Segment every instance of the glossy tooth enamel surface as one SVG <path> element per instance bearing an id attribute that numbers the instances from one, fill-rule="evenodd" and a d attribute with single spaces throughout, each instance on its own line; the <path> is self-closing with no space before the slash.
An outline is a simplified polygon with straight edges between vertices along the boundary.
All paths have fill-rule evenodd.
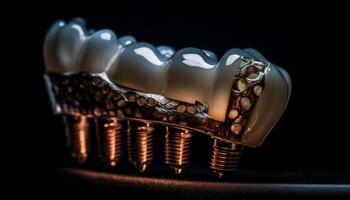
<path id="1" fill-rule="evenodd" d="M 147 93 L 152 93 L 162 95 L 168 98 L 192 104 L 200 103 L 208 106 L 208 115 L 216 120 L 225 122 L 225 115 L 230 97 L 232 84 L 234 79 L 234 75 L 240 66 L 240 56 L 236 55 L 231 52 L 226 53 L 219 63 L 207 56 L 207 54 L 201 50 L 193 48 L 189 48 L 183 49 L 175 53 L 172 48 L 165 46 L 161 46 L 156 49 L 151 45 L 147 43 L 135 43 L 125 47 L 121 52 L 116 61 L 107 72 L 108 76 L 112 82 L 119 85 Z"/>
<path id="2" fill-rule="evenodd" d="M 167 60 L 167 58 L 159 53 L 155 47 L 147 43 L 134 43 L 124 47 L 124 48 L 120 53 L 117 60 L 112 65 L 107 72 L 108 76 L 113 83 L 136 90 L 148 93 L 162 94 L 162 85 L 164 81 L 165 75 L 164 65 Z"/>
<path id="3" fill-rule="evenodd" d="M 91 33 L 92 35 L 87 34 L 85 27 L 85 22 L 80 17 L 72 20 L 66 25 L 61 20 L 53 25 L 47 34 L 44 45 L 44 54 L 46 67 L 49 72 L 82 72 L 99 73 L 104 72 L 107 67 L 111 64 L 118 50 L 118 42 L 114 33 L 109 30 L 103 30 Z"/>
<path id="4" fill-rule="evenodd" d="M 217 61 L 218 59 L 217 55 L 213 52 L 209 50 L 203 49 L 202 51 L 210 58 L 213 60 Z"/>
<path id="5" fill-rule="evenodd" d="M 136 43 L 137 41 L 133 36 L 127 35 L 125 36 L 123 36 L 119 38 L 119 41 L 120 45 L 126 46 L 132 44 L 132 43 Z"/>
<path id="6" fill-rule="evenodd" d="M 87 38 L 86 37 L 85 28 L 75 21 L 73 20 L 65 26 L 57 33 L 58 37 L 57 46 L 53 46 L 52 48 L 57 48 L 57 59 L 60 63 L 56 66 L 65 70 L 63 71 L 73 72 L 77 71 L 77 65 L 79 61 L 79 57 L 81 54 L 81 49 Z"/>
<path id="7" fill-rule="evenodd" d="M 79 71 L 83 72 L 98 73 L 104 72 L 106 68 L 108 68 L 112 63 L 118 50 L 118 43 L 117 38 L 113 31 L 107 30 L 102 30 L 97 32 L 96 32 L 87 39 L 84 45 L 84 49 L 81 50 L 82 55 L 81 60 L 79 64 Z"/>
<path id="8" fill-rule="evenodd" d="M 131 36 L 124 36 L 118 39 L 111 30 L 90 31 L 86 33 L 84 20 L 77 18 L 66 24 L 62 21 L 55 22 L 46 35 L 44 46 L 44 55 L 47 71 L 60 73 L 71 72 L 103 73 L 102 80 L 108 76 L 109 80 L 121 87 L 120 91 L 134 90 L 152 98 L 140 98 L 138 103 L 146 104 L 153 108 L 164 99 L 171 101 L 172 112 L 182 115 L 184 113 L 189 114 L 190 118 L 201 119 L 199 114 L 203 114 L 207 120 L 217 120 L 213 124 L 222 127 L 219 131 L 215 129 L 210 135 L 221 134 L 220 131 L 229 129 L 236 136 L 224 138 L 251 147 L 257 147 L 261 145 L 270 131 L 280 118 L 286 107 L 291 94 L 291 80 L 287 72 L 283 69 L 271 64 L 267 67 L 268 60 L 255 49 L 232 49 L 227 52 L 218 60 L 216 55 L 211 51 L 192 48 L 182 49 L 176 52 L 173 48 L 164 45 L 155 47 L 148 43 L 138 42 Z M 119 103 L 126 104 L 125 100 L 121 99 L 116 106 L 121 107 Z M 208 131 L 201 126 L 203 132 Z M 251 71 L 246 73 L 250 66 Z M 134 95 L 134 100 L 129 102 L 136 102 Z M 201 111 L 196 110 L 201 107 Z"/>
<path id="9" fill-rule="evenodd" d="M 58 34 L 66 24 L 62 21 L 56 21 L 51 27 L 47 33 L 46 36 L 44 44 L 44 57 L 46 69 L 49 71 L 58 72 L 70 71 L 72 69 L 68 68 L 65 68 L 61 63 L 58 56 L 58 48 L 57 50 L 58 42 Z"/>
<path id="10" fill-rule="evenodd" d="M 215 80 L 216 63 L 212 60 L 202 51 L 198 49 L 191 48 L 187 48 L 179 51 L 175 53 L 169 64 L 169 68 L 167 74 L 167 82 L 166 89 L 164 95 L 169 98 L 193 104 L 197 101 L 202 103 L 208 106 L 209 99 L 213 84 Z"/>
<path id="11" fill-rule="evenodd" d="M 169 58 L 174 55 L 175 51 L 172 47 L 164 45 L 159 45 L 161 46 L 157 46 L 157 49 L 160 53 L 161 54 L 168 58 Z"/>

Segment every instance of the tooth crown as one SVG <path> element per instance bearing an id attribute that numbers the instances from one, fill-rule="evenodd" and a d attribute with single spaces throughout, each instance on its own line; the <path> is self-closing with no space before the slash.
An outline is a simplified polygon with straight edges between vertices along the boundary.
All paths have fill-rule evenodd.
<path id="1" fill-rule="evenodd" d="M 137 42 L 133 36 L 124 36 L 118 40 L 115 34 L 109 30 L 101 30 L 88 35 L 85 30 L 83 21 L 79 19 L 74 19 L 66 25 L 60 21 L 54 24 L 47 34 L 44 45 L 44 53 L 45 63 L 50 76 L 47 80 L 50 91 L 54 93 L 56 112 L 61 113 L 67 113 L 91 116 L 109 116 L 139 120 L 147 120 L 158 123 L 166 123 L 202 132 L 225 141 L 231 141 L 252 147 L 260 146 L 272 128 L 277 122 L 285 109 L 291 94 L 291 81 L 286 71 L 268 62 L 260 53 L 252 49 L 230 49 L 219 61 L 213 52 L 191 48 L 182 49 L 176 52 L 171 47 L 165 46 L 155 47 L 149 43 Z M 66 74 L 66 72 L 84 72 L 82 73 L 72 73 Z"/>
<path id="2" fill-rule="evenodd" d="M 61 21 L 54 23 L 47 34 L 44 44 L 44 55 L 46 67 L 49 72 L 80 72 L 101 73 L 106 70 L 112 62 L 119 48 L 117 38 L 113 31 L 107 30 L 101 30 L 88 35 L 84 27 L 85 23 L 82 19 L 74 19 L 66 25 Z"/>
<path id="3" fill-rule="evenodd" d="M 135 43 L 129 45 L 124 48 L 122 52 L 118 56 L 118 58 L 108 71 L 107 74 L 111 81 L 116 84 L 144 92 L 149 93 L 161 94 L 162 89 L 162 85 L 164 77 L 164 65 L 167 60 L 167 58 L 159 53 L 153 46 L 147 43 Z"/>
<path id="4" fill-rule="evenodd" d="M 147 93 L 159 94 L 171 99 L 173 99 L 191 104 L 198 102 L 208 106 L 208 115 L 219 121 L 224 122 L 234 75 L 240 66 L 239 57 L 229 52 L 223 57 L 219 63 L 207 56 L 209 55 L 215 58 L 215 54 L 192 48 L 183 49 L 173 54 L 171 49 L 163 47 L 159 48 L 163 55 L 155 48 L 151 45 L 147 43 L 136 43 L 128 46 L 120 53 L 117 60 L 108 71 L 107 75 L 113 83 L 140 91 Z"/>

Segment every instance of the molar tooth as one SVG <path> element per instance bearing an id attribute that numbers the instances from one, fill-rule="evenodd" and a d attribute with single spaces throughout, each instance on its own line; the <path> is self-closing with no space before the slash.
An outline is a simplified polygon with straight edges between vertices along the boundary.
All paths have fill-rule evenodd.
<path id="1" fill-rule="evenodd" d="M 164 73 L 164 64 L 167 59 L 163 56 L 151 45 L 147 43 L 133 43 L 125 47 L 118 57 L 118 59 L 112 65 L 107 72 L 108 77 L 116 84 L 127 87 L 144 92 L 158 94 L 162 94 L 162 85 L 165 80 Z"/>
<path id="2" fill-rule="evenodd" d="M 242 57 L 236 53 L 236 49 L 232 49 L 225 53 L 223 57 L 220 60 L 218 65 L 216 74 L 215 81 L 212 86 L 212 90 L 210 102 L 208 105 L 208 115 L 219 121 L 225 121 L 226 113 L 231 95 L 233 81 L 235 80 L 235 76 L 239 70 L 241 66 Z"/>
<path id="3" fill-rule="evenodd" d="M 204 104 L 208 104 L 208 99 L 210 95 L 211 91 L 211 87 L 215 79 L 216 62 L 212 60 L 204 54 L 204 52 L 198 49 L 191 48 L 187 48 L 179 51 L 172 57 L 167 74 L 167 83 L 165 92 L 165 96 L 177 100 L 193 104 L 198 101 Z"/>
<path id="4" fill-rule="evenodd" d="M 89 37 L 85 42 L 85 47 L 82 51 L 82 58 L 80 62 L 79 69 L 80 71 L 94 73 L 101 73 L 105 71 L 109 66 L 112 62 L 118 50 L 118 41 L 116 36 L 113 31 L 109 30 L 100 30 Z"/>

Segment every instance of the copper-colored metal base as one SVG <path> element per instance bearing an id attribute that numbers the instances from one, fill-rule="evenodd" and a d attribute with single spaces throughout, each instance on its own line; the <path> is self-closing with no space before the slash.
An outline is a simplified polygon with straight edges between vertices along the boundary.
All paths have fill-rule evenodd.
<path id="1" fill-rule="evenodd" d="M 243 148 L 243 146 L 238 144 L 225 142 L 221 141 L 217 139 L 214 139 L 212 153 L 210 163 L 210 167 L 216 175 L 220 178 L 226 173 L 232 173 L 238 171 L 240 167 L 240 161 Z"/>
<path id="2" fill-rule="evenodd" d="M 139 173 L 141 173 L 145 172 L 148 166 L 151 162 L 153 159 L 153 134 L 154 128 L 148 123 L 136 122 L 132 122 L 128 121 L 127 141 L 128 147 L 128 159 L 130 163 L 134 164 L 137 169 Z"/>
<path id="3" fill-rule="evenodd" d="M 183 130 L 166 127 L 165 144 L 165 163 L 170 166 L 170 168 L 174 170 L 175 175 L 182 173 L 183 169 L 190 164 L 191 160 L 191 152 L 192 134 L 187 130 Z"/>
<path id="4" fill-rule="evenodd" d="M 90 125 L 87 117 L 81 116 L 64 115 L 63 118 L 65 126 L 66 131 L 67 146 L 70 152 L 71 158 L 76 162 L 79 164 L 82 164 L 86 162 L 89 156 L 90 148 Z"/>
<path id="5" fill-rule="evenodd" d="M 122 154 L 122 137 L 121 133 L 122 133 L 123 126 L 122 122 L 118 121 L 117 118 L 96 118 L 96 130 L 97 146 L 98 156 L 101 161 L 106 164 L 110 167 L 116 167 L 119 162 L 120 158 Z"/>

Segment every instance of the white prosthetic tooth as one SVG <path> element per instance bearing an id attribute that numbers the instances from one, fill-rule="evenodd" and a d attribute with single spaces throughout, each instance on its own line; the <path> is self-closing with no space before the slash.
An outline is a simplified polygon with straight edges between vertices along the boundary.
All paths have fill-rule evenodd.
<path id="1" fill-rule="evenodd" d="M 82 47 L 86 39 L 85 27 L 80 26 L 80 20 L 78 23 L 73 20 L 68 24 L 64 27 L 63 27 L 58 36 L 57 45 L 57 59 L 59 62 L 58 64 L 61 69 L 61 71 L 68 72 L 74 72 L 78 70 L 77 67 L 77 63 L 79 60 L 79 55 L 80 57 Z"/>
<path id="2" fill-rule="evenodd" d="M 213 52 L 209 50 L 203 49 L 202 51 L 209 57 L 213 60 L 218 61 L 217 55 Z"/>
<path id="3" fill-rule="evenodd" d="M 116 36 L 113 31 L 109 30 L 101 30 L 96 32 L 92 35 L 85 41 L 84 48 L 81 52 L 81 59 L 79 65 L 79 71 L 84 72 L 96 73 L 100 73 L 105 72 L 106 68 L 110 66 L 118 50 L 118 41 Z"/>
<path id="4" fill-rule="evenodd" d="M 162 86 L 165 79 L 165 73 L 164 64 L 167 59 L 163 56 L 151 45 L 147 43 L 134 43 L 125 47 L 120 53 L 117 60 L 111 66 L 108 70 L 107 74 L 111 81 L 119 85 L 137 90 L 144 92 L 158 94 L 162 94 Z"/>
<path id="5" fill-rule="evenodd" d="M 47 33 L 46 36 L 44 44 L 44 56 L 45 64 L 47 71 L 52 72 L 61 72 L 65 70 L 61 68 L 60 63 L 57 56 L 57 52 L 58 36 L 61 30 L 65 25 L 66 24 L 62 21 L 56 21 L 51 27 Z"/>
<path id="6" fill-rule="evenodd" d="M 123 36 L 119 38 L 119 44 L 125 46 L 129 45 L 133 43 L 136 43 L 137 41 L 133 36 L 127 35 L 125 36 Z"/>
<path id="7" fill-rule="evenodd" d="M 290 93 L 291 87 L 290 89 L 291 84 L 289 76 L 286 74 L 282 74 L 277 67 L 271 66 L 267 68 L 266 67 L 265 72 L 264 89 L 258 100 L 252 113 L 251 114 L 244 133 L 242 137 L 242 144 L 252 147 L 260 147 L 264 140 L 270 131 L 280 118 L 287 105 Z"/>
<path id="8" fill-rule="evenodd" d="M 168 58 L 169 58 L 174 55 L 175 51 L 172 47 L 164 45 L 159 45 L 161 46 L 157 46 L 157 50 L 164 56 Z"/>
<path id="9" fill-rule="evenodd" d="M 208 105 L 212 90 L 212 86 L 215 80 L 216 72 L 216 62 L 207 57 L 204 52 L 198 49 L 192 48 L 185 48 L 175 53 L 171 60 L 167 74 L 167 78 L 165 94 L 166 97 L 193 104 L 197 101 L 202 103 Z"/>
<path id="10" fill-rule="evenodd" d="M 215 119 L 223 122 L 225 121 L 226 113 L 231 95 L 232 87 L 233 83 L 235 80 L 235 75 L 239 70 L 241 66 L 242 57 L 236 54 L 235 48 L 226 52 L 219 62 L 216 73 L 215 80 L 212 87 L 212 92 L 208 107 L 208 114 Z"/>

